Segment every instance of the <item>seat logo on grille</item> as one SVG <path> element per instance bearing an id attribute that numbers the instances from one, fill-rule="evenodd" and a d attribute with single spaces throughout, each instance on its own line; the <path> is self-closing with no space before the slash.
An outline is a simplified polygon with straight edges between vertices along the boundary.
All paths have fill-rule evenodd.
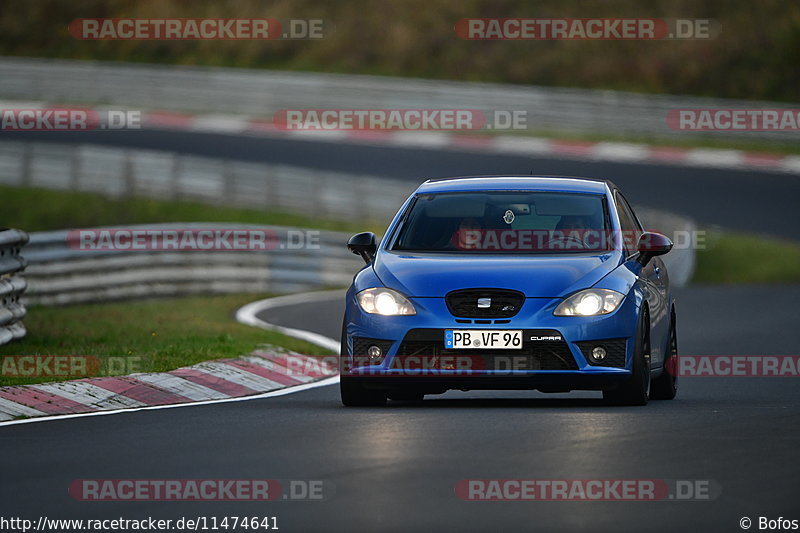
<path id="1" fill-rule="evenodd" d="M 491 306 L 491 298 L 478 298 L 477 303 L 477 307 L 480 308 L 490 308 Z"/>

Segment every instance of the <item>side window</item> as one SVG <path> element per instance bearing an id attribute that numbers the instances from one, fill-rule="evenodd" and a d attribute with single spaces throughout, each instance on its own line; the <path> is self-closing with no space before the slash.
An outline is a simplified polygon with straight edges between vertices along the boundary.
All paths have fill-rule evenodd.
<path id="1" fill-rule="evenodd" d="M 627 255 L 631 255 L 635 252 L 638 240 L 642 232 L 641 228 L 631 208 L 625 198 L 618 191 L 615 196 L 622 232 L 623 245 Z"/>
<path id="2" fill-rule="evenodd" d="M 634 226 L 641 232 L 643 229 L 641 222 L 633 209 L 627 200 L 622 194 L 618 192 L 618 196 L 626 207 L 634 223 Z"/>

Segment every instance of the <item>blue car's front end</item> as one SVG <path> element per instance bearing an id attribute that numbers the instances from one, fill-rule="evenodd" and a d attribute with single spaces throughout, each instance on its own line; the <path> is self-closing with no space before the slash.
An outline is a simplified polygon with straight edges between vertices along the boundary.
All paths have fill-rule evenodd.
<path id="1" fill-rule="evenodd" d="M 342 377 L 369 391 L 438 393 L 451 389 L 535 389 L 552 392 L 580 389 L 608 389 L 631 378 L 642 307 L 653 307 L 649 312 L 663 315 L 670 302 L 642 280 L 642 265 L 629 260 L 620 241 L 603 250 L 574 250 L 567 253 L 478 253 L 459 250 L 444 252 L 404 249 L 397 244 L 412 205 L 421 197 L 471 191 L 525 191 L 593 195 L 603 201 L 609 229 L 620 229 L 609 187 L 603 182 L 546 178 L 538 179 L 467 179 L 425 183 L 399 211 L 370 261 L 356 276 L 347 293 L 342 346 Z M 591 305 L 599 300 L 598 312 L 586 316 L 569 308 Z M 663 356 L 660 340 L 651 349 L 656 359 Z M 531 216 L 530 209 L 515 204 L 514 209 Z"/>

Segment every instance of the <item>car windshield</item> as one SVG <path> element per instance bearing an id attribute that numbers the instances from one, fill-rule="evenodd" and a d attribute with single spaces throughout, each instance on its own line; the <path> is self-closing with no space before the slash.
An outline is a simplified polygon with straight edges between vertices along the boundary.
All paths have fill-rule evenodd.
<path id="1" fill-rule="evenodd" d="M 613 248 L 604 195 L 573 193 L 533 192 L 480 192 L 425 194 L 418 195 L 405 217 L 399 234 L 392 249 L 402 251 L 473 253 L 579 253 L 607 251 Z"/>

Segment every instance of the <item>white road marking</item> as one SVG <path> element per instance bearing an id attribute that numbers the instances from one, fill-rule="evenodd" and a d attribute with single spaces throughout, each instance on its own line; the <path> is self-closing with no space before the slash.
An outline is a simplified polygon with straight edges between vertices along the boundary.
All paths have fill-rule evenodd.
<path id="1" fill-rule="evenodd" d="M 784 171 L 793 173 L 800 174 L 800 156 L 786 156 L 779 167 L 776 167 Z"/>
<path id="2" fill-rule="evenodd" d="M 450 144 L 451 136 L 445 133 L 437 132 L 414 132 L 398 131 L 387 134 L 387 140 L 389 144 L 408 147 L 434 148 L 438 148 L 446 146 Z"/>
<path id="3" fill-rule="evenodd" d="M 340 342 L 317 333 L 304 330 L 271 324 L 258 319 L 256 315 L 264 310 L 278 307 L 318 301 L 326 296 L 343 293 L 340 289 L 334 291 L 322 291 L 285 296 L 259 300 L 246 305 L 236 311 L 236 320 L 242 323 L 267 330 L 279 332 L 315 344 L 338 354 L 340 350 Z"/>
<path id="4" fill-rule="evenodd" d="M 249 118 L 232 115 L 216 114 L 209 114 L 207 115 L 199 115 L 195 116 L 190 129 L 196 131 L 204 131 L 234 133 L 241 133 L 249 128 Z"/>
<path id="5" fill-rule="evenodd" d="M 524 155 L 543 155 L 552 153 L 552 142 L 548 139 L 531 137 L 515 136 L 499 136 L 494 139 L 493 146 L 496 152 L 509 153 Z"/>
<path id="6" fill-rule="evenodd" d="M 303 138 L 310 140 L 328 142 L 337 142 L 348 137 L 348 132 L 344 130 L 282 130 L 287 136 Z"/>
<path id="7" fill-rule="evenodd" d="M 683 162 L 698 166 L 739 168 L 744 166 L 744 154 L 737 150 L 696 149 L 693 149 L 687 152 L 686 156 L 683 160 Z"/>
<path id="8" fill-rule="evenodd" d="M 593 147 L 593 157 L 600 159 L 618 161 L 640 161 L 649 158 L 649 147 L 645 145 L 626 143 L 600 142 Z"/>

